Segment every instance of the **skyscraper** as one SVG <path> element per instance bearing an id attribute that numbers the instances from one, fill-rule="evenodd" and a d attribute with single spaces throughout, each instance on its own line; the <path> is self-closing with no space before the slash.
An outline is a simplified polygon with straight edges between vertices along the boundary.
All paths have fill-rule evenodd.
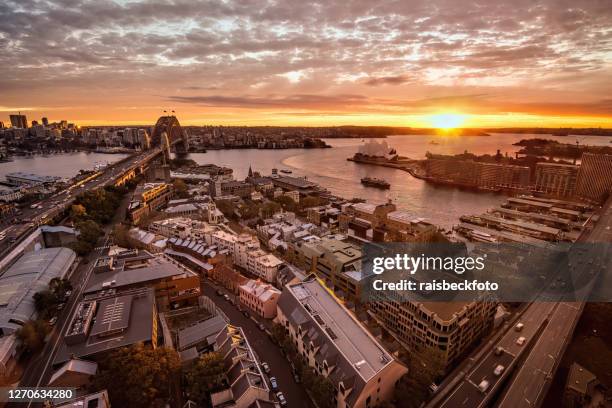
<path id="1" fill-rule="evenodd" d="M 11 125 L 16 128 L 20 128 L 24 129 L 28 128 L 27 119 L 25 115 L 17 114 L 19 115 L 10 115 L 10 117 Z"/>

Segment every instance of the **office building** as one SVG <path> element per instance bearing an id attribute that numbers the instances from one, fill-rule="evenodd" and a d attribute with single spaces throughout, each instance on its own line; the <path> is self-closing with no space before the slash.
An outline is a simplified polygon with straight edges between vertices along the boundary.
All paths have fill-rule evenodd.
<path id="1" fill-rule="evenodd" d="M 17 115 L 10 115 L 10 118 L 11 126 L 15 128 L 27 129 L 28 128 L 28 124 L 27 120 L 26 115 L 23 115 L 19 114 Z"/>
<path id="2" fill-rule="evenodd" d="M 407 371 L 406 367 L 394 359 L 383 347 L 325 287 L 318 279 L 312 275 L 302 282 L 287 285 L 283 291 L 278 303 L 277 320 L 286 330 L 292 342 L 308 364 L 317 373 L 329 379 L 335 388 L 337 407 L 358 408 L 374 407 L 392 398 L 395 386 L 399 380 Z"/>
<path id="3" fill-rule="evenodd" d="M 581 159 L 581 163 L 577 181 L 576 194 L 579 198 L 593 202 L 602 203 L 609 195 L 612 188 L 612 155 L 600 154 L 584 153 Z"/>
<path id="4" fill-rule="evenodd" d="M 144 216 L 145 217 L 154 211 L 158 211 L 168 203 L 172 197 L 173 193 L 173 188 L 171 184 L 163 183 L 146 183 L 137 186 L 128 208 L 129 217 L 134 224 L 138 224 Z"/>
<path id="5" fill-rule="evenodd" d="M 139 342 L 156 348 L 158 336 L 157 317 L 154 291 L 148 288 L 134 290 L 86 297 L 82 302 L 78 304 L 54 360 L 53 365 L 58 367 L 75 358 L 98 361 L 109 353 L 118 348 L 129 346 Z"/>

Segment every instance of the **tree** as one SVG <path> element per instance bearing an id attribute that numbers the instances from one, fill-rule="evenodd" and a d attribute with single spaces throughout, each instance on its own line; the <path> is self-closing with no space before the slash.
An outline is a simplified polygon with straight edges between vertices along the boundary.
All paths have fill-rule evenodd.
<path id="1" fill-rule="evenodd" d="M 296 204 L 294 200 L 290 197 L 288 196 L 282 195 L 274 199 L 285 211 L 289 211 L 294 212 L 296 208 Z"/>
<path id="2" fill-rule="evenodd" d="M 47 289 L 35 293 L 33 297 L 36 311 L 39 317 L 45 319 L 51 316 L 56 309 L 58 303 L 58 299 L 56 295 L 52 290 Z"/>
<path id="3" fill-rule="evenodd" d="M 99 389 L 108 389 L 112 406 L 143 408 L 163 406 L 172 394 L 171 390 L 180 370 L 180 358 L 175 350 L 165 347 L 161 347 L 154 349 L 141 343 L 137 343 L 129 347 L 125 347 L 112 352 L 107 358 L 100 361 L 99 370 L 93 381 L 93 386 Z"/>
<path id="4" fill-rule="evenodd" d="M 227 385 L 227 381 L 225 373 L 226 371 L 223 358 L 220 353 L 210 352 L 202 355 L 188 368 L 185 374 L 187 385 L 187 391 L 190 399 L 198 403 L 203 406 L 207 405 L 209 394 L 222 389 Z"/>
<path id="5" fill-rule="evenodd" d="M 79 223 L 76 226 L 80 233 L 78 239 L 92 244 L 95 244 L 103 233 L 103 232 L 99 225 L 95 221 L 91 220 L 87 220 Z"/>
<path id="6" fill-rule="evenodd" d="M 69 244 L 70 248 L 74 250 L 79 256 L 84 256 L 90 253 L 93 249 L 93 245 L 87 242 L 80 240 L 75 241 Z"/>
<path id="7" fill-rule="evenodd" d="M 86 210 L 84 206 L 79 204 L 75 204 L 71 206 L 70 217 L 74 220 L 78 220 L 84 218 L 87 214 Z"/>
<path id="8" fill-rule="evenodd" d="M 44 345 L 46 335 L 50 332 L 51 328 L 47 322 L 43 320 L 28 320 L 23 326 L 16 331 L 16 337 L 19 342 L 19 345 L 22 350 L 26 352 L 34 353 L 42 349 Z"/>
<path id="9" fill-rule="evenodd" d="M 189 196 L 188 192 L 188 188 L 185 182 L 181 179 L 174 179 L 173 183 L 174 191 L 179 198 L 186 198 Z"/>
<path id="10" fill-rule="evenodd" d="M 281 205 L 278 203 L 273 201 L 269 201 L 264 204 L 261 209 L 263 218 L 270 218 L 275 214 L 281 211 Z"/>
<path id="11" fill-rule="evenodd" d="M 72 284 L 68 279 L 55 277 L 49 283 L 49 287 L 53 294 L 59 299 L 63 300 L 67 291 L 72 290 Z"/>
<path id="12" fill-rule="evenodd" d="M 300 205 L 303 209 L 319 206 L 321 202 L 319 198 L 317 197 L 312 196 L 308 196 L 301 200 Z"/>
<path id="13" fill-rule="evenodd" d="M 403 408 L 417 408 L 430 397 L 428 389 L 431 384 L 444 375 L 444 359 L 441 351 L 432 347 L 419 349 L 417 353 L 412 353 L 408 365 L 408 374 L 403 377 L 395 391 L 394 398 L 397 406 Z"/>

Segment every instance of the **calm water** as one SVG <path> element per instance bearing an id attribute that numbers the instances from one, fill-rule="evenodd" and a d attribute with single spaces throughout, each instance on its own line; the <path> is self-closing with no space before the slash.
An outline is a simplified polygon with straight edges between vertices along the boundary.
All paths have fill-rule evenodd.
<path id="1" fill-rule="evenodd" d="M 72 177 L 78 173 L 81 169 L 89 169 L 98 163 L 114 162 L 119 160 L 128 156 L 127 154 L 109 154 L 78 152 L 46 156 L 39 155 L 31 157 L 15 157 L 12 162 L 0 163 L 0 179 L 4 180 L 4 176 L 8 173 L 15 172 L 24 172 L 33 173 L 41 175 L 47 175 L 63 177 Z"/>
<path id="2" fill-rule="evenodd" d="M 499 204 L 504 200 L 504 195 L 468 191 L 455 188 L 434 186 L 414 178 L 407 173 L 399 170 L 355 163 L 345 160 L 354 154 L 363 142 L 359 139 L 330 139 L 326 142 L 334 147 L 332 149 L 248 150 L 223 150 L 189 155 L 198 163 L 213 163 L 233 168 L 235 177 L 240 180 L 246 177 L 249 166 L 264 175 L 270 174 L 272 168 L 289 169 L 297 176 L 304 176 L 328 189 L 334 194 L 348 198 L 359 197 L 375 203 L 382 203 L 391 198 L 398 207 L 443 226 L 450 227 L 458 222 L 461 215 L 479 213 Z M 574 143 L 577 137 L 557 137 L 538 135 L 519 135 L 497 134 L 487 137 L 391 136 L 386 139 L 389 145 L 397 150 L 399 154 L 416 159 L 424 158 L 426 152 L 450 154 L 461 153 L 466 150 L 475 154 L 496 153 L 498 148 L 503 153 L 512 154 L 519 149 L 514 143 L 524 138 L 544 137 L 567 143 Z M 363 186 L 359 180 L 365 176 L 382 177 L 391 183 L 391 189 L 385 191 Z M 609 137 L 579 136 L 578 140 L 583 144 L 609 145 Z M 437 141 L 437 145 L 429 144 L 433 140 Z"/>

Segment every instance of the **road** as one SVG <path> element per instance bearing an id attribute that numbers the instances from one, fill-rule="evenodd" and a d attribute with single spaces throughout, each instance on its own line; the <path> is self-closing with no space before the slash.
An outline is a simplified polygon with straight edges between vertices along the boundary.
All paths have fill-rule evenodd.
<path id="1" fill-rule="evenodd" d="M 223 293 L 229 293 L 223 289 L 215 287 L 208 281 L 204 281 L 201 288 L 204 295 L 212 299 L 215 303 L 227 316 L 232 324 L 242 328 L 248 340 L 261 362 L 265 361 L 269 364 L 271 371 L 270 375 L 276 377 L 280 388 L 288 401 L 288 405 L 292 407 L 309 408 L 313 407 L 311 402 L 302 385 L 295 382 L 289 363 L 281 353 L 279 348 L 271 341 L 267 334 L 259 329 L 254 317 L 248 318 L 243 315 L 236 307 L 222 297 L 216 294 L 216 289 L 220 289 Z"/>
<path id="2" fill-rule="evenodd" d="M 37 228 L 39 224 L 44 224 L 50 220 L 56 215 L 72 204 L 77 195 L 85 191 L 95 189 L 110 184 L 124 173 L 150 160 L 160 153 L 160 148 L 155 148 L 139 154 L 129 157 L 121 161 L 111 164 L 104 169 L 100 176 L 85 183 L 78 182 L 69 187 L 31 205 L 20 210 L 22 214 L 14 214 L 6 218 L 3 222 L 5 234 L 5 238 L 0 241 L 0 259 L 4 258 L 11 251 L 26 237 Z"/>

